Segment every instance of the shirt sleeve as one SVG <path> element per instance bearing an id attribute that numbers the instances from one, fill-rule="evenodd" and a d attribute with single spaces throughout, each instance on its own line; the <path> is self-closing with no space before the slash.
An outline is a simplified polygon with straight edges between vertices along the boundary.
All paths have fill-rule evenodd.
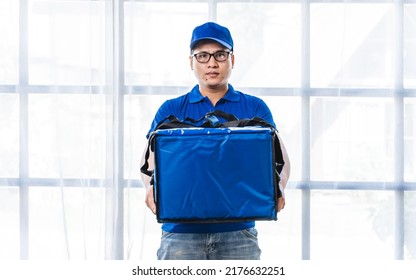
<path id="1" fill-rule="evenodd" d="M 261 99 L 259 97 L 258 102 L 256 107 L 255 105 L 255 110 L 254 115 L 259 117 L 263 119 L 271 124 L 275 127 L 276 127 L 276 125 L 274 121 L 273 116 L 269 108 L 265 102 Z"/>
<path id="2" fill-rule="evenodd" d="M 156 113 L 154 118 L 151 124 L 151 126 L 147 134 L 146 133 L 146 138 L 149 138 L 150 134 L 154 131 L 159 123 L 166 118 L 171 115 L 175 115 L 175 113 L 171 105 L 171 101 L 169 100 L 167 100 L 161 105 Z"/>

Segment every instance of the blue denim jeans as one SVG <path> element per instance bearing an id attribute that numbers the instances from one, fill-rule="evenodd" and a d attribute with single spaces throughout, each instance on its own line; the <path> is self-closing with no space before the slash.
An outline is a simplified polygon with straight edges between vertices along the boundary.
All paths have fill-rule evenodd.
<path id="1" fill-rule="evenodd" d="M 162 231 L 161 245 L 157 253 L 158 260 L 256 260 L 260 259 L 261 250 L 258 245 L 257 232 L 255 228 L 246 229 L 237 231 L 214 233 L 174 233 Z"/>

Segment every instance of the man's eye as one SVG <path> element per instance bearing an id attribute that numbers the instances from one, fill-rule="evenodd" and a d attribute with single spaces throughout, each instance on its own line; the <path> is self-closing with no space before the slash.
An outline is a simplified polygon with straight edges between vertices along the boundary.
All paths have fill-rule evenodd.
<path id="1" fill-rule="evenodd" d="M 218 52 L 214 55 L 216 55 L 216 58 L 221 58 L 219 59 L 224 58 L 226 57 L 226 53 L 224 52 Z"/>

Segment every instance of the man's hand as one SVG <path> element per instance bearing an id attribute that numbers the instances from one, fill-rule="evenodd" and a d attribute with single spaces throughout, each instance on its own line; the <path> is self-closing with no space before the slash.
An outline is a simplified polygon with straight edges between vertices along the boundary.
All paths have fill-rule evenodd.
<path id="1" fill-rule="evenodd" d="M 278 198 L 277 208 L 277 212 L 279 212 L 284 208 L 285 204 L 285 197 L 283 196 Z"/>
<path id="2" fill-rule="evenodd" d="M 286 187 L 290 174 L 290 162 L 287 151 L 279 134 L 277 134 L 279 138 L 280 144 L 282 149 L 283 159 L 285 163 L 282 170 L 279 175 L 280 175 L 279 187 L 282 193 L 282 197 L 278 197 L 277 208 L 277 212 L 281 211 L 285 206 L 285 195 L 284 191 Z"/>
<path id="3" fill-rule="evenodd" d="M 153 187 L 151 187 L 146 190 L 146 195 L 145 202 L 147 206 L 153 213 L 154 214 L 156 214 L 156 205 L 154 199 L 154 192 Z"/>
<path id="4" fill-rule="evenodd" d="M 148 208 L 155 214 L 156 214 L 156 205 L 154 199 L 154 188 L 151 182 L 152 181 L 150 176 L 146 174 L 142 173 L 141 172 L 141 176 L 146 192 L 145 202 Z M 154 170 L 154 153 L 146 146 L 143 152 L 143 153 L 140 165 L 142 167 L 146 160 L 146 152 L 149 151 L 148 162 L 148 170 Z"/>

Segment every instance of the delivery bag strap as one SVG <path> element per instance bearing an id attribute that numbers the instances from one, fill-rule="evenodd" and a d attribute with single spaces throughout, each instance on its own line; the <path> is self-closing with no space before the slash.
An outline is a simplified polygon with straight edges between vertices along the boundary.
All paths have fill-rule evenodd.
<path id="1" fill-rule="evenodd" d="M 195 124 L 205 120 L 199 127 L 210 128 L 214 128 L 221 127 L 221 123 L 219 119 L 217 118 L 221 118 L 227 122 L 236 121 L 238 121 L 238 119 L 235 115 L 219 110 L 215 110 L 207 113 L 199 119 L 193 119 L 188 117 L 184 120 L 194 124 Z"/>

